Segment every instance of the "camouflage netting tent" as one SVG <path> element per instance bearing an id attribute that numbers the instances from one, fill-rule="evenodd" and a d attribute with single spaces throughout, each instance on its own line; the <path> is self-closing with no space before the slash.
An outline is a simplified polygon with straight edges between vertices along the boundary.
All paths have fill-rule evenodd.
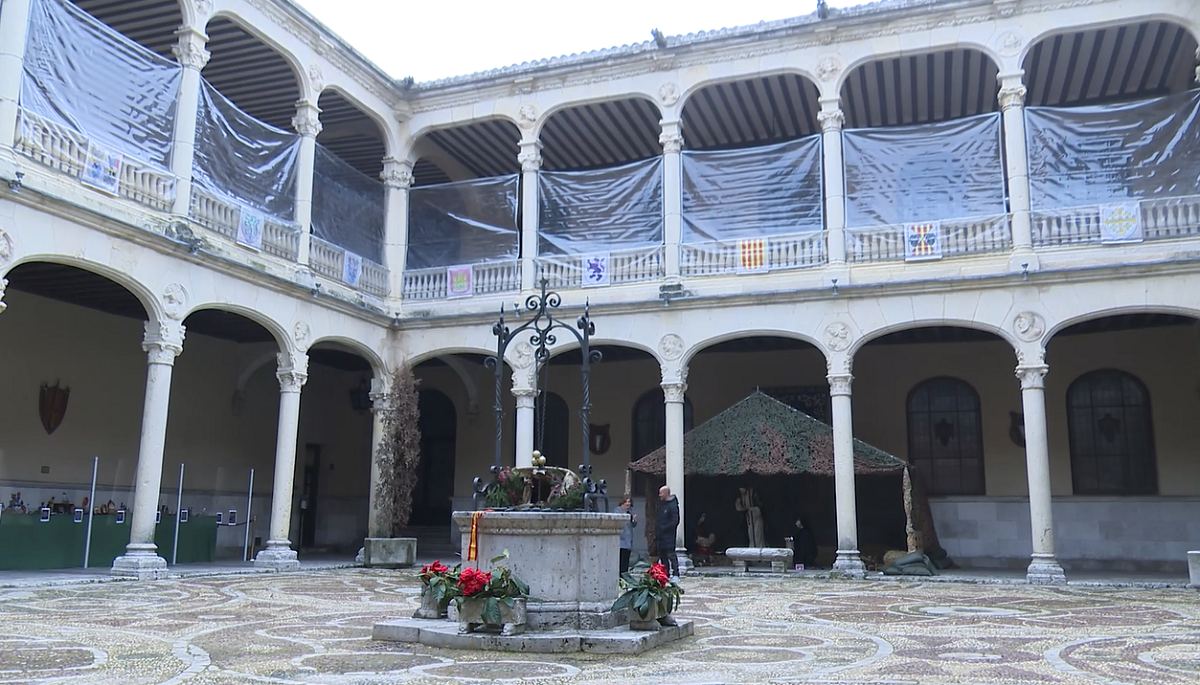
<path id="1" fill-rule="evenodd" d="M 786 522 L 795 519 L 794 505 L 798 502 L 813 501 L 807 516 L 818 516 L 818 537 L 833 537 L 833 492 L 829 481 L 834 475 L 832 427 L 763 393 L 757 391 L 684 435 L 684 462 L 687 496 L 688 539 L 697 513 L 706 508 L 710 514 L 708 525 L 720 533 L 722 526 L 713 522 L 713 513 L 726 519 L 726 539 L 720 547 L 738 546 L 741 525 L 724 500 L 741 485 L 748 485 L 769 494 L 768 507 L 774 501 L 775 511 L 775 535 L 768 520 L 768 545 L 789 534 Z M 854 466 L 860 519 L 873 516 L 880 523 L 859 532 L 869 535 L 871 527 L 887 530 L 879 535 L 897 547 L 903 545 L 911 549 L 939 549 L 927 500 L 903 460 L 859 440 L 854 440 Z M 647 476 L 647 528 L 652 530 L 653 494 L 665 476 L 665 446 L 630 464 L 629 469 Z"/>
<path id="2" fill-rule="evenodd" d="M 833 477 L 834 473 L 832 428 L 825 424 L 761 392 L 756 392 L 684 435 L 684 463 L 686 475 L 715 476 L 736 474 L 779 475 L 808 473 Z M 855 440 L 855 474 L 898 474 L 906 469 L 905 462 L 859 440 Z M 640 473 L 665 475 L 665 446 L 632 463 L 629 468 Z"/>

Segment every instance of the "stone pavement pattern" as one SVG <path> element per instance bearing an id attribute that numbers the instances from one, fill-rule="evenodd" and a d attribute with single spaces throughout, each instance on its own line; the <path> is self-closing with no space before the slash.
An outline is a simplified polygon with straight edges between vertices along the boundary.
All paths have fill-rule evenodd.
<path id="1" fill-rule="evenodd" d="M 455 652 L 371 642 L 371 625 L 385 618 L 411 615 L 418 605 L 418 586 L 409 572 L 345 569 L 280 574 L 0 589 L 0 683 L 188 683 L 193 685 L 447 683 L 498 680 L 526 683 L 761 683 L 774 682 L 927 684 L 974 683 L 1147 683 L 1179 685 L 1200 683 L 1200 592 L 1183 589 L 1046 588 L 1029 586 L 837 581 L 770 577 L 685 578 L 686 595 L 680 613 L 696 621 L 696 636 L 639 657 Z"/>

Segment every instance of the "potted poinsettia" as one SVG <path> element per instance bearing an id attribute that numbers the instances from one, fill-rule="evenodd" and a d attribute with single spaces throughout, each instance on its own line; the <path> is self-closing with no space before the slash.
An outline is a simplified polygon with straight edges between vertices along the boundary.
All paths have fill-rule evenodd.
<path id="1" fill-rule="evenodd" d="M 452 568 L 448 567 L 438 560 L 422 567 L 418 575 L 422 585 L 421 596 L 421 608 L 414 614 L 414 618 L 427 618 L 431 619 L 442 618 L 446 616 L 449 601 L 457 595 L 461 563 Z"/>
<path id="2" fill-rule="evenodd" d="M 671 614 L 678 607 L 684 591 L 678 584 L 670 580 L 667 569 L 662 564 L 655 564 L 643 573 L 637 573 L 630 571 L 621 576 L 620 585 L 624 593 L 613 603 L 612 611 L 628 610 L 630 628 L 634 630 L 657 630 L 660 625 L 672 626 L 677 624 Z"/>
<path id="3" fill-rule="evenodd" d="M 469 633 L 483 627 L 501 630 L 502 635 L 513 635 L 523 632 L 526 622 L 526 604 L 530 588 L 504 565 L 494 565 L 508 557 L 507 552 L 491 560 L 494 567 L 490 573 L 469 567 L 462 570 L 458 576 L 456 600 L 460 632 Z"/>

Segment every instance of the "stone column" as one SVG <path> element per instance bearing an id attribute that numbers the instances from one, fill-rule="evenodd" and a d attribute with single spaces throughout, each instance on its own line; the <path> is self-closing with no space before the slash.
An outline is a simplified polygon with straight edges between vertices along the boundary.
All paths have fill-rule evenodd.
<path id="1" fill-rule="evenodd" d="M 300 567 L 296 552 L 290 547 L 289 535 L 300 410 L 301 390 L 307 379 L 308 356 L 301 353 L 280 353 L 277 375 L 280 385 L 280 401 L 272 496 L 272 505 L 269 536 L 266 547 L 257 554 L 254 563 L 255 567 L 279 570 L 294 570 Z"/>
<path id="2" fill-rule="evenodd" d="M 319 119 L 320 109 L 316 104 L 302 100 L 296 103 L 297 112 L 292 121 L 293 127 L 301 136 L 297 165 L 295 208 L 295 221 L 300 227 L 300 242 L 297 262 L 303 265 L 309 264 L 314 166 L 316 137 L 323 130 Z"/>
<path id="3" fill-rule="evenodd" d="M 408 228 L 408 210 L 409 190 L 413 181 L 412 162 L 389 157 L 384 160 L 384 168 L 380 175 L 386 189 L 385 261 L 389 271 L 389 297 L 400 298 L 403 292 L 403 276 L 406 259 Z"/>
<path id="4" fill-rule="evenodd" d="M 1021 268 L 1024 263 L 1030 268 L 1038 268 L 1032 246 L 1032 237 L 1027 149 L 1024 116 L 1024 101 L 1026 89 L 1022 82 L 1023 70 L 1015 73 L 1000 75 L 1001 87 L 998 97 L 1002 112 L 1009 205 L 1012 224 L 1013 256 L 1010 262 L 1010 268 Z"/>
<path id="5" fill-rule="evenodd" d="M 1046 364 L 1017 366 L 1016 373 L 1021 383 L 1025 430 L 1026 452 L 1032 534 L 1032 559 L 1027 571 L 1027 578 L 1032 584 L 1066 584 L 1066 579 L 1063 569 L 1055 558 L 1047 429 L 1045 412 L 1044 377 L 1048 370 Z"/>
<path id="6" fill-rule="evenodd" d="M 524 388 L 513 388 L 511 392 L 515 396 L 516 406 L 516 420 L 515 467 L 527 467 L 532 465 L 532 453 L 535 448 L 534 439 L 536 390 L 530 387 Z"/>
<path id="7" fill-rule="evenodd" d="M 176 31 L 178 40 L 172 51 L 183 68 L 179 99 L 176 107 L 175 127 L 172 144 L 171 171 L 176 177 L 175 197 L 172 212 L 177 215 L 185 216 L 189 213 L 198 103 L 201 84 L 201 72 L 211 55 L 205 48 L 208 37 L 202 30 L 191 27 L 183 27 Z"/>
<path id="8" fill-rule="evenodd" d="M 845 215 L 845 186 L 842 141 L 842 130 L 844 122 L 844 113 L 840 108 L 838 96 L 819 99 L 821 109 L 817 117 L 822 130 L 825 213 L 828 262 L 833 266 L 844 267 L 846 262 Z"/>
<path id="9" fill-rule="evenodd" d="M 26 45 L 31 0 L 4 0 L 0 13 L 0 149 L 13 147 L 15 139 L 15 131 L 18 114 L 20 89 L 23 71 L 23 62 Z"/>
<path id="10" fill-rule="evenodd" d="M 368 521 L 368 537 L 390 537 L 389 533 L 382 531 L 387 522 L 381 522 L 377 493 L 380 477 L 378 458 L 380 447 L 385 438 L 384 412 L 390 408 L 390 395 L 385 381 L 378 378 L 372 378 L 369 396 L 372 403 L 372 430 L 370 464 L 370 479 Z"/>
<path id="11" fill-rule="evenodd" d="M 682 204 L 682 182 L 681 153 L 684 141 L 680 131 L 680 120 L 663 120 L 660 123 L 662 130 L 659 141 L 663 148 L 663 199 L 665 267 L 665 274 L 668 281 L 679 281 L 681 277 L 681 269 L 680 265 L 682 232 L 681 218 Z"/>
<path id="12" fill-rule="evenodd" d="M 684 407 L 686 388 L 686 370 L 679 380 L 664 381 L 661 386 L 664 392 L 666 433 L 665 438 L 666 484 L 679 501 L 680 523 L 676 533 L 676 549 L 684 549 L 685 520 L 684 455 L 683 445 L 684 433 Z"/>
<path id="13" fill-rule="evenodd" d="M 536 259 L 538 252 L 539 196 L 538 191 L 538 173 L 542 165 L 541 144 L 537 139 L 521 141 L 518 159 L 522 168 L 521 193 L 522 222 L 521 227 L 521 279 L 520 286 L 522 290 L 533 290 L 537 281 Z M 518 464 L 521 457 L 518 453 Z M 530 456 L 526 452 L 526 460 Z"/>
<path id="14" fill-rule="evenodd" d="M 833 572 L 839 576 L 860 578 L 865 577 L 866 569 L 860 557 L 857 540 L 857 528 L 851 388 L 853 377 L 850 373 L 832 373 L 826 377 L 830 387 L 832 409 L 837 537 L 838 546 Z"/>
<path id="15" fill-rule="evenodd" d="M 7 304 L 3 300 L 7 285 L 8 285 L 8 280 L 0 277 L 0 313 L 3 313 L 7 309 Z"/>
<path id="16" fill-rule="evenodd" d="M 165 577 L 167 570 L 166 560 L 158 555 L 154 540 L 156 512 L 158 508 L 169 406 L 171 382 L 174 360 L 183 350 L 184 327 L 176 321 L 146 321 L 143 348 L 148 353 L 148 366 L 133 504 L 130 520 L 130 540 L 123 555 L 115 558 L 111 570 L 113 574 L 148 579 Z"/>

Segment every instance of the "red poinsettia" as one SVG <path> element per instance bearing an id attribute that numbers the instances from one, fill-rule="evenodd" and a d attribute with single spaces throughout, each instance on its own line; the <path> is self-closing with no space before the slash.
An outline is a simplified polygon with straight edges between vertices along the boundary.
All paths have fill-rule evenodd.
<path id="1" fill-rule="evenodd" d="M 665 566 L 661 564 L 655 564 L 649 569 L 648 573 L 653 579 L 659 583 L 660 587 L 665 587 L 670 581 L 668 572 Z"/>
<path id="2" fill-rule="evenodd" d="M 435 577 L 444 576 L 450 573 L 450 569 L 438 560 L 432 563 L 421 567 L 420 577 L 426 581 L 430 580 Z"/>
<path id="3" fill-rule="evenodd" d="M 487 572 L 482 572 L 477 569 L 468 567 L 461 572 L 458 583 L 461 594 L 465 597 L 471 597 L 485 590 L 488 585 L 491 581 L 491 574 Z"/>

